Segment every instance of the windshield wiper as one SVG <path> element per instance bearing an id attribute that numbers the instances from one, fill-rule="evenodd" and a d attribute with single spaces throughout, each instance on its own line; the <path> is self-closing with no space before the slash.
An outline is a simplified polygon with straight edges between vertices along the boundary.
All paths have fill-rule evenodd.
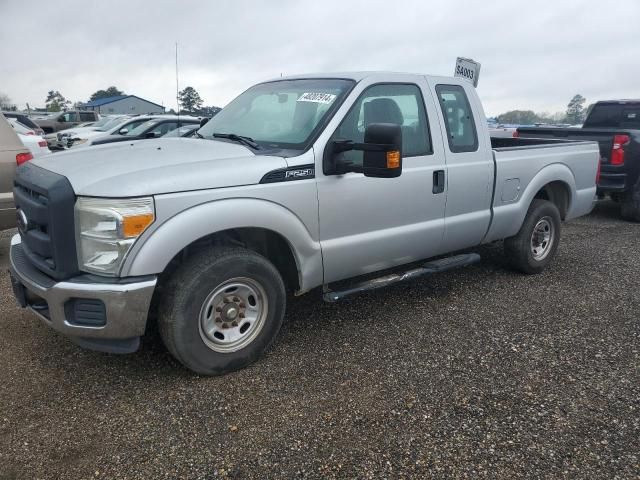
<path id="1" fill-rule="evenodd" d="M 195 133 L 199 138 L 203 138 L 205 137 L 196 131 Z"/>
<path id="2" fill-rule="evenodd" d="M 256 150 L 260 149 L 260 147 L 252 138 L 231 133 L 213 133 L 211 137 L 218 138 L 223 138 L 232 140 L 241 143 L 246 146 L 247 146 Z"/>

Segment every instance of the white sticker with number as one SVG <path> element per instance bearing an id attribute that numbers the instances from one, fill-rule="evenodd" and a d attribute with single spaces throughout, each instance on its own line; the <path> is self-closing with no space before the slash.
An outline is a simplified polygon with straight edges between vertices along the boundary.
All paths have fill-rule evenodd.
<path id="1" fill-rule="evenodd" d="M 335 100 L 336 96 L 335 94 L 324 93 L 314 92 L 306 92 L 301 95 L 297 100 L 299 102 L 309 102 L 325 104 L 331 104 Z"/>

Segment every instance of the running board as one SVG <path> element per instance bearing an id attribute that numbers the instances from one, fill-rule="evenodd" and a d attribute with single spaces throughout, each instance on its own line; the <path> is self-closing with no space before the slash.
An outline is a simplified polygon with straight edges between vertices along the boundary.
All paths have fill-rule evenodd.
<path id="1" fill-rule="evenodd" d="M 325 302 L 334 303 L 348 296 L 359 293 L 385 287 L 417 278 L 423 276 L 447 271 L 452 269 L 467 266 L 479 262 L 481 258 L 479 254 L 473 253 L 457 255 L 428 262 L 419 267 L 402 273 L 392 274 L 358 283 L 345 290 L 339 291 L 326 290 L 322 297 Z"/>

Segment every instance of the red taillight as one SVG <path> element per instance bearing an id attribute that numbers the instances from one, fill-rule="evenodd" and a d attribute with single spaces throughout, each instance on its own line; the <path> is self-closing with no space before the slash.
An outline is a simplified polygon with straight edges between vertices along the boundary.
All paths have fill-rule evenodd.
<path id="1" fill-rule="evenodd" d="M 601 164 L 602 160 L 603 159 L 599 158 L 597 166 L 596 181 L 595 179 L 596 185 L 598 185 L 600 181 L 601 169 Z"/>
<path id="2" fill-rule="evenodd" d="M 48 146 L 47 141 L 43 140 L 42 140 L 38 142 L 38 146 L 43 148 Z"/>
<path id="3" fill-rule="evenodd" d="M 630 139 L 628 135 L 615 135 L 614 137 L 612 149 L 609 163 L 612 165 L 624 165 L 624 147 L 628 144 Z"/>
<path id="4" fill-rule="evenodd" d="M 515 130 L 514 131 L 512 135 L 513 138 L 517 138 L 519 137 L 519 133 L 517 129 Z"/>
<path id="5" fill-rule="evenodd" d="M 27 153 L 20 153 L 16 155 L 16 161 L 17 165 L 21 165 L 26 162 L 33 159 L 33 155 L 29 152 Z"/>

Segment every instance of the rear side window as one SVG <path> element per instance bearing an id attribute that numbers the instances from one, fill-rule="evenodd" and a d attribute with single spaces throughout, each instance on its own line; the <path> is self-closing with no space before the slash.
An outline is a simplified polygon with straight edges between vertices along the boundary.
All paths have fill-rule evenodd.
<path id="1" fill-rule="evenodd" d="M 80 112 L 80 118 L 83 122 L 86 121 L 94 121 L 95 119 L 93 112 Z"/>
<path id="2" fill-rule="evenodd" d="M 445 121 L 448 141 L 451 152 L 469 152 L 478 150 L 478 139 L 472 111 L 465 92 L 461 86 L 453 85 L 436 85 L 436 91 Z"/>
<path id="3" fill-rule="evenodd" d="M 592 109 L 587 118 L 584 124 L 584 128 L 629 128 L 631 129 L 640 128 L 640 106 L 636 105 L 622 104 L 596 104 Z"/>

